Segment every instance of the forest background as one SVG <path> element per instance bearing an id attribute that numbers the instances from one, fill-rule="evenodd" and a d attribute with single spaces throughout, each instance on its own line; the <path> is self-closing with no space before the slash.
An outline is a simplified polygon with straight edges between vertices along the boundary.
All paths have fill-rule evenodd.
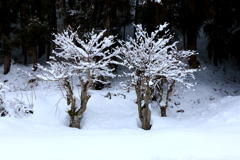
<path id="1" fill-rule="evenodd" d="M 135 29 L 130 33 L 126 33 L 126 28 L 135 24 L 142 24 L 147 31 L 149 33 L 155 30 L 157 26 L 166 22 L 170 23 L 169 28 L 176 35 L 176 39 L 181 39 L 184 47 L 178 48 L 184 50 L 197 50 L 197 39 L 201 30 L 207 38 L 206 44 L 208 56 L 215 65 L 219 65 L 224 60 L 231 58 L 235 58 L 240 65 L 240 56 L 237 51 L 240 38 L 240 32 L 236 31 L 239 26 L 240 20 L 239 14 L 240 8 L 236 0 L 229 1 L 219 0 L 163 0 L 159 3 L 151 0 L 75 0 L 9 0 L 7 1 L 1 0 L 0 5 L 0 13 L 1 17 L 0 24 L 0 65 L 2 62 L 4 69 L 4 75 L 10 71 L 12 61 L 26 65 L 33 64 L 36 71 L 36 65 L 41 58 L 41 63 L 48 61 L 54 47 L 52 41 L 54 38 L 52 34 L 60 32 L 69 27 L 76 30 L 79 26 L 78 33 L 80 36 L 92 30 L 98 31 L 106 29 L 106 36 L 113 35 L 117 35 L 116 40 L 121 39 L 125 40 L 127 35 L 134 36 Z M 193 69 L 200 65 L 195 55 L 190 57 L 189 64 Z"/>

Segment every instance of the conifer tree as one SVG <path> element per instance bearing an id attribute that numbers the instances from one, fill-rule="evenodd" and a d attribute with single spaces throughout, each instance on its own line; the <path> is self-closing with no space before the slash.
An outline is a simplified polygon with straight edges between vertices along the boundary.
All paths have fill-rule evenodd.
<path id="1" fill-rule="evenodd" d="M 139 15 L 138 20 L 139 18 L 139 23 L 141 23 L 146 29 L 149 34 L 155 30 L 157 26 L 158 26 L 163 23 L 167 21 L 167 13 L 166 8 L 162 5 L 164 4 L 160 3 L 151 0 L 147 0 L 140 6 L 139 13 L 140 11 Z"/>
<path id="2" fill-rule="evenodd" d="M 208 39 L 208 43 L 207 48 L 209 58 L 212 60 L 215 65 L 217 65 L 223 61 L 221 60 L 227 60 L 229 56 L 233 56 L 234 57 L 240 62 L 240 57 L 237 51 L 238 49 L 240 38 L 240 33 L 238 32 L 232 32 L 238 27 L 239 27 L 240 22 L 240 18 L 239 16 L 240 12 L 240 8 L 236 1 L 229 1 L 213 0 L 212 3 L 213 17 L 204 27 L 204 32 L 206 35 Z"/>
<path id="3" fill-rule="evenodd" d="M 35 68 L 36 70 L 36 66 L 37 60 L 47 52 L 47 60 L 50 55 L 51 49 L 52 33 L 56 32 L 57 25 L 56 12 L 56 0 L 41 0 L 37 1 L 29 0 L 28 1 L 24 0 L 19 0 L 20 4 L 19 10 L 20 16 L 20 27 L 17 34 L 22 50 L 22 54 L 24 57 L 24 64 L 27 64 L 28 58 L 28 57 L 32 57 Z"/>
<path id="4" fill-rule="evenodd" d="M 70 26 L 75 29 L 80 25 L 81 27 L 79 31 L 80 35 L 90 31 L 93 29 L 98 30 L 102 30 L 107 29 L 106 34 L 109 35 L 114 35 L 119 34 L 120 28 L 125 25 L 129 24 L 132 20 L 131 11 L 132 7 L 131 0 L 118 0 L 114 1 L 108 0 L 76 0 L 72 6 L 69 4 L 65 13 L 65 24 Z"/>
<path id="5" fill-rule="evenodd" d="M 12 37 L 10 36 L 15 29 L 12 24 L 16 24 L 18 16 L 17 15 L 17 0 L 10 0 L 8 1 L 1 1 L 0 4 L 0 13 L 1 17 L 0 26 L 0 55 L 2 55 L 4 59 L 4 74 L 6 74 L 10 71 L 11 61 L 11 51 L 14 47 L 14 37 Z"/>
<path id="6" fill-rule="evenodd" d="M 162 0 L 163 5 L 167 8 L 169 21 L 178 31 L 181 31 L 181 33 L 186 39 L 186 45 L 185 49 L 192 50 L 196 50 L 197 48 L 197 37 L 199 32 L 205 21 L 209 19 L 211 14 L 211 12 L 210 8 L 211 2 L 207 0 L 181 0 L 183 1 L 175 0 Z M 195 68 L 199 66 L 196 55 L 192 55 L 189 60 L 189 63 L 190 67 Z"/>

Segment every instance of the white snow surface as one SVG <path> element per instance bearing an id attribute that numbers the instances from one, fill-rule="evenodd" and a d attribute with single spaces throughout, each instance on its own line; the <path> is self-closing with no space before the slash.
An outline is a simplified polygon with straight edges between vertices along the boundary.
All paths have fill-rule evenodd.
<path id="1" fill-rule="evenodd" d="M 17 69 L 18 68 L 29 71 L 31 67 L 24 67 L 13 63 L 10 74 L 2 75 L 2 65 L 0 71 L 0 82 L 11 88 L 11 91 L 5 94 L 4 101 L 9 101 L 14 98 L 20 99 L 27 104 L 32 100 L 34 105 L 34 114 L 22 118 L 6 117 L 0 117 L 0 160 L 240 160 L 240 98 L 239 94 L 240 80 L 239 72 L 238 68 L 216 67 L 212 66 L 207 63 L 201 62 L 202 66 L 207 68 L 199 72 L 195 73 L 196 80 L 189 78 L 190 82 L 196 82 L 196 85 L 189 90 L 176 86 L 174 95 L 171 100 L 171 105 L 167 111 L 167 117 L 160 117 L 160 112 L 157 104 L 154 101 L 151 106 L 152 116 L 152 128 L 148 131 L 142 130 L 139 125 L 135 92 L 132 88 L 129 93 L 118 85 L 120 81 L 126 79 L 123 77 L 112 79 L 112 86 L 103 90 L 89 90 L 92 96 L 89 101 L 87 109 L 82 120 L 82 129 L 76 129 L 68 127 L 69 121 L 66 111 L 68 107 L 64 99 L 60 100 L 61 93 L 54 82 L 43 82 L 38 80 L 33 83 L 27 83 L 32 78 Z M 109 91 L 112 95 L 111 99 L 104 97 Z M 124 70 L 119 68 L 120 73 Z M 185 112 L 176 112 L 180 110 Z M 79 92 L 76 88 L 75 92 Z"/>

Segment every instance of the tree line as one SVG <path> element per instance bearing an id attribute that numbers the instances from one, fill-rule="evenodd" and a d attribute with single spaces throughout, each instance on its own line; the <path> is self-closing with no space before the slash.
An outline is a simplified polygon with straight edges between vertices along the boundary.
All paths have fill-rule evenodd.
<path id="1" fill-rule="evenodd" d="M 169 23 L 169 29 L 177 35 L 183 36 L 183 50 L 197 50 L 197 38 L 200 30 L 203 29 L 204 33 L 208 39 L 207 46 L 208 55 L 215 65 L 220 64 L 222 60 L 228 59 L 230 57 L 235 57 L 240 63 L 240 57 L 237 50 L 240 38 L 240 32 L 233 32 L 239 25 L 240 19 L 239 15 L 240 7 L 237 0 L 228 1 L 220 0 L 163 0 L 159 3 L 152 0 L 70 0 L 7 0 L 9 1 L 0 0 L 0 12 L 1 16 L 0 27 L 0 54 L 4 68 L 4 74 L 10 72 L 11 60 L 20 61 L 24 64 L 33 63 L 33 69 L 36 70 L 38 59 L 45 55 L 47 62 L 55 47 L 52 41 L 54 38 L 52 34 L 60 32 L 69 27 L 76 29 L 81 26 L 78 30 L 79 37 L 88 32 L 94 30 L 99 32 L 106 29 L 105 36 L 114 35 L 118 35 L 115 39 L 125 39 L 126 31 L 126 26 L 132 23 L 138 24 L 142 24 L 149 34 L 156 29 L 156 27 L 165 22 Z M 196 55 L 191 55 L 189 60 L 189 64 L 193 69 L 199 66 Z M 19 52 L 21 56 L 15 56 L 14 52 Z"/>

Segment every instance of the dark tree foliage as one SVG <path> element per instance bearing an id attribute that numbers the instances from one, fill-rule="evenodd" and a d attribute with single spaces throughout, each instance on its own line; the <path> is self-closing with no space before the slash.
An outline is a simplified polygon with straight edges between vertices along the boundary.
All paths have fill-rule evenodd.
<path id="1" fill-rule="evenodd" d="M 24 64 L 27 64 L 27 58 L 29 57 L 33 57 L 34 64 L 38 63 L 37 62 L 37 59 L 44 55 L 46 52 L 46 47 L 50 48 L 49 47 L 51 39 L 52 38 L 51 33 L 55 31 L 57 27 L 56 13 L 55 0 L 37 0 L 39 1 L 31 0 L 19 0 L 20 4 L 19 10 L 20 14 L 20 27 L 18 30 L 17 37 L 18 35 L 19 40 L 18 42 L 21 47 L 22 51 L 22 53 L 24 56 Z"/>
<path id="2" fill-rule="evenodd" d="M 105 29 L 107 30 L 106 35 L 123 35 L 123 37 L 117 37 L 125 39 L 125 35 L 126 26 L 134 21 L 135 24 L 141 23 L 147 31 L 149 33 L 156 29 L 156 26 L 168 22 L 170 28 L 182 36 L 185 50 L 196 50 L 198 34 L 204 25 L 204 32 L 208 38 L 207 47 L 209 58 L 217 65 L 230 56 L 236 58 L 240 65 L 240 56 L 237 51 L 240 39 L 240 31 L 231 33 L 240 26 L 240 7 L 237 0 L 232 1 L 216 0 L 161 0 L 161 4 L 151 0 L 57 0 L 0 0 L 0 13 L 1 17 L 0 26 L 0 57 L 4 67 L 4 75 L 10 71 L 11 59 L 13 58 L 18 61 L 20 57 L 24 64 L 31 63 L 36 64 L 39 58 L 46 55 L 48 61 L 52 49 L 54 49 L 52 33 L 60 32 L 68 27 L 76 29 L 80 26 L 79 31 L 80 36 L 92 30 L 99 31 Z M 195 55 L 190 57 L 189 63 L 191 67 L 196 68 L 199 64 Z M 18 57 L 14 57 L 13 51 L 19 49 L 23 54 Z M 133 19 L 134 8 L 135 10 L 135 18 Z"/>
<path id="3" fill-rule="evenodd" d="M 207 49 L 209 58 L 212 60 L 215 65 L 218 65 L 223 60 L 227 60 L 229 56 L 234 57 L 238 60 L 238 63 L 240 63 L 239 47 L 240 41 L 240 32 L 238 31 L 233 33 L 233 32 L 240 24 L 240 6 L 239 6 L 237 1 L 229 1 L 217 0 L 213 0 L 212 3 L 212 8 L 214 12 L 213 18 L 205 25 L 204 30 L 209 42 L 208 41 Z"/>
<path id="4" fill-rule="evenodd" d="M 163 23 L 167 21 L 167 11 L 163 4 L 150 0 L 146 0 L 139 8 L 139 18 L 138 16 L 139 21 L 146 29 L 149 34 L 154 31 L 155 31 L 156 27 Z"/>
<path id="5" fill-rule="evenodd" d="M 1 16 L 0 27 L 0 54 L 3 59 L 4 63 L 4 74 L 7 74 L 10 70 L 11 59 L 13 58 L 11 54 L 13 50 L 18 48 L 22 50 L 22 54 L 24 58 L 23 63 L 27 65 L 28 57 L 32 57 L 33 61 L 33 64 L 36 64 L 38 59 L 42 56 L 47 52 L 49 58 L 51 51 L 51 41 L 52 37 L 51 34 L 56 31 L 57 25 L 56 0 L 10 0 L 6 1 L 0 1 L 0 12 Z M 18 61 L 17 57 L 14 59 Z M 36 70 L 36 66 L 34 69 Z"/>
<path id="6" fill-rule="evenodd" d="M 17 0 L 9 0 L 7 1 L 1 1 L 0 4 L 0 13 L 1 17 L 0 26 L 0 54 L 3 58 L 4 60 L 4 74 L 6 74 L 10 71 L 11 61 L 11 50 L 14 49 L 14 36 L 11 37 L 11 33 L 12 35 L 15 30 L 14 23 L 16 26 L 18 16 L 17 15 L 17 8 L 18 4 Z"/>
<path id="7" fill-rule="evenodd" d="M 186 38 L 186 46 L 184 46 L 184 49 L 192 50 L 196 50 L 197 48 L 197 38 L 199 31 L 205 22 L 205 21 L 209 19 L 212 13 L 211 12 L 211 1 L 207 0 L 180 0 L 182 1 L 176 0 L 162 0 L 163 5 L 167 8 L 168 15 L 167 16 L 168 20 L 182 35 L 185 40 Z M 192 68 L 196 68 L 200 64 L 198 64 L 196 56 L 195 55 L 190 57 L 189 64 Z"/>
<path id="8" fill-rule="evenodd" d="M 80 26 L 79 30 L 80 34 L 80 35 L 90 31 L 93 29 L 98 30 L 106 29 L 107 31 L 107 35 L 113 34 L 114 35 L 118 34 L 121 28 L 122 27 L 132 22 L 132 15 L 131 13 L 132 9 L 132 5 L 130 0 L 114 0 L 116 1 L 108 0 L 75 0 L 73 7 L 69 3 L 68 9 L 65 10 L 65 17 L 64 19 L 65 25 L 69 25 L 73 28 L 75 29 Z"/>
<path id="9" fill-rule="evenodd" d="M 146 0 L 140 7 L 140 11 L 139 18 L 140 22 L 145 26 L 148 33 L 152 32 L 155 28 L 157 26 L 165 22 L 169 22 L 172 29 L 183 36 L 184 49 L 187 50 L 197 50 L 197 38 L 199 31 L 205 22 L 205 21 L 209 19 L 211 14 L 210 5 L 211 7 L 210 1 L 206 0 L 162 0 L 160 4 L 151 0 Z M 197 60 L 196 55 L 190 56 L 189 65 L 193 68 L 199 67 L 199 63 Z"/>

